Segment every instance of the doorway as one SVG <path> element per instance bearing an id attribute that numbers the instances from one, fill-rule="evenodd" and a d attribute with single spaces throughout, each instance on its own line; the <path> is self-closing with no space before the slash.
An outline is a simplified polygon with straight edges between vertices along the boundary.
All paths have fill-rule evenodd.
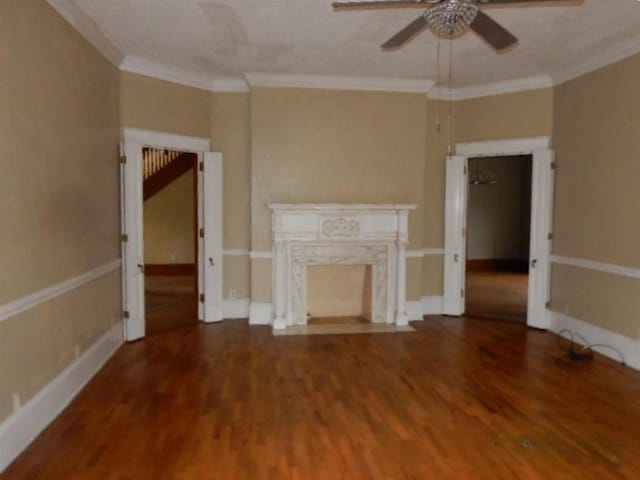
<path id="1" fill-rule="evenodd" d="M 465 313 L 470 316 L 513 321 L 525 324 L 527 317 L 528 276 L 530 230 L 532 155 L 481 157 L 470 158 L 468 165 L 468 178 L 469 185 L 467 214 L 465 300 Z"/>
<path id="2" fill-rule="evenodd" d="M 197 248 L 194 244 L 193 258 L 197 275 L 197 318 L 204 322 L 217 322 L 223 319 L 223 249 L 222 245 L 223 233 L 223 194 L 222 169 L 223 161 L 221 153 L 210 152 L 210 139 L 124 127 L 121 148 L 121 214 L 123 323 L 124 337 L 127 341 L 133 341 L 145 336 L 145 278 L 147 271 L 145 263 L 144 226 L 144 153 L 149 150 L 168 151 L 173 155 L 197 161 L 196 174 L 197 181 L 194 196 L 197 195 L 196 212 L 192 217 L 197 227 Z"/>
<path id="3" fill-rule="evenodd" d="M 143 151 L 143 197 L 145 301 L 145 328 L 147 336 L 197 324 L 198 302 L 197 258 L 198 254 L 197 231 L 197 203 L 198 193 L 197 170 L 198 158 L 196 154 L 174 150 L 145 147 Z"/>
<path id="4" fill-rule="evenodd" d="M 470 160 L 479 157 L 498 157 L 528 155 L 532 155 L 530 227 L 526 325 L 530 327 L 542 329 L 549 329 L 551 320 L 548 305 L 549 297 L 552 230 L 553 189 L 555 164 L 549 137 L 532 137 L 528 138 L 496 140 L 456 144 L 456 154 L 446 157 L 445 228 L 444 276 L 443 314 L 447 315 L 460 316 L 465 312 L 466 302 L 465 282 L 466 276 L 467 242 L 467 216 L 470 172 Z"/>

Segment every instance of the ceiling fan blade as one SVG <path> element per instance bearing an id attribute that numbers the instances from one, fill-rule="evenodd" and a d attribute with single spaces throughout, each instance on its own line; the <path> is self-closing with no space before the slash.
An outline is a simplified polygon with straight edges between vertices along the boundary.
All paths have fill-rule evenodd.
<path id="1" fill-rule="evenodd" d="M 535 4 L 539 4 L 542 6 L 555 6 L 552 4 L 556 4 L 558 6 L 576 5 L 582 3 L 582 0 L 479 0 L 479 6 L 489 6 L 493 5 L 500 6 L 500 5 L 507 6 L 516 6 L 520 5 L 527 6 L 535 6 Z"/>
<path id="2" fill-rule="evenodd" d="M 427 21 L 424 15 L 420 15 L 419 17 L 409 24 L 383 44 L 382 47 L 383 49 L 399 47 L 406 43 L 407 41 L 426 27 Z"/>
<path id="3" fill-rule="evenodd" d="M 503 50 L 513 45 L 518 41 L 516 37 L 486 14 L 483 11 L 479 10 L 475 18 L 471 24 L 470 28 L 497 50 Z"/>
<path id="4" fill-rule="evenodd" d="M 416 6 L 428 0 L 374 0 L 372 1 L 350 1 L 342 2 L 338 1 L 331 4 L 334 9 L 364 8 L 379 7 L 395 7 Z"/>

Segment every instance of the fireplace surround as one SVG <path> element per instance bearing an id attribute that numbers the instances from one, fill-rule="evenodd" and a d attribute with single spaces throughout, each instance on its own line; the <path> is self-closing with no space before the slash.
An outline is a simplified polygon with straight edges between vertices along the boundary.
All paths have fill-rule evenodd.
<path id="1" fill-rule="evenodd" d="M 405 252 L 408 241 L 408 213 L 417 207 L 412 204 L 295 204 L 273 203 L 268 206 L 272 212 L 273 252 L 272 284 L 273 288 L 273 328 L 277 330 L 297 325 L 305 325 L 307 321 L 307 266 L 312 265 L 338 264 L 371 266 L 371 317 L 373 323 L 407 326 L 408 320 L 406 309 L 406 277 Z"/>

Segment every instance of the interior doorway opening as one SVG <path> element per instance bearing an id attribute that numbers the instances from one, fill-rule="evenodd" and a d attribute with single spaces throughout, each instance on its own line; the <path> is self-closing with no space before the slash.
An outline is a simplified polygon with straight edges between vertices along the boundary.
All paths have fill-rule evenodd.
<path id="1" fill-rule="evenodd" d="M 529 250 L 530 244 L 532 168 L 532 154 L 510 156 L 478 157 L 470 158 L 468 165 L 468 199 L 466 228 L 465 313 L 470 316 L 513 321 L 526 324 L 527 318 Z"/>
<path id="2" fill-rule="evenodd" d="M 144 147 L 143 152 L 143 229 L 144 255 L 145 329 L 148 336 L 180 328 L 197 325 L 198 320 L 198 278 L 197 274 L 198 256 L 198 201 L 197 154 L 175 150 Z"/>

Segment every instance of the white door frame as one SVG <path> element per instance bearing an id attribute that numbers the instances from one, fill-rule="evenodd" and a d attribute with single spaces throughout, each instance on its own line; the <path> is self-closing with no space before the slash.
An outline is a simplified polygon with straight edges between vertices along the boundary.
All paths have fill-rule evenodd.
<path id="1" fill-rule="evenodd" d="M 551 222 L 552 218 L 553 173 L 551 169 L 554 153 L 550 146 L 550 137 L 521 138 L 459 143 L 456 144 L 456 156 L 447 158 L 447 162 L 451 161 L 461 163 L 468 172 L 468 158 L 481 157 L 525 155 L 533 156 L 531 231 L 531 247 L 530 256 L 535 273 L 534 278 L 530 277 L 527 325 L 537 328 L 548 329 L 550 325 L 550 315 L 546 304 L 548 300 L 550 281 Z M 467 179 L 464 174 L 464 182 L 452 182 L 447 179 L 447 188 L 451 182 L 457 190 L 448 192 L 445 208 L 445 269 L 444 296 L 445 314 L 460 315 L 464 313 L 464 269 L 466 261 L 466 217 L 468 196 L 466 187 Z M 549 172 L 545 172 L 539 167 L 547 164 Z"/>
<path id="2" fill-rule="evenodd" d="M 142 270 L 138 269 L 136 263 L 143 264 L 144 255 L 142 210 L 143 206 L 142 191 L 143 176 L 142 151 L 143 147 L 150 147 L 194 153 L 198 155 L 198 164 L 204 161 L 206 155 L 211 149 L 211 139 L 128 127 L 123 127 L 122 132 L 122 152 L 127 155 L 126 178 L 123 174 L 121 213 L 123 234 L 127 235 L 127 242 L 123 242 L 122 254 L 123 268 L 123 311 L 130 312 L 128 319 L 126 314 L 123 322 L 124 336 L 127 341 L 132 341 L 144 336 L 144 276 Z M 220 273 L 215 277 L 220 279 L 220 285 L 214 284 L 205 285 L 204 278 L 205 274 L 204 241 L 199 235 L 198 242 L 198 292 L 211 299 L 219 296 L 222 303 L 222 262 L 216 265 L 216 270 Z M 222 197 L 222 188 L 210 192 L 213 197 L 208 203 L 214 203 L 219 213 L 216 217 L 216 229 L 211 229 L 211 242 L 215 245 L 222 245 L 223 234 L 221 213 Z M 204 175 L 199 167 L 198 172 L 198 231 L 204 227 Z M 215 321 L 219 319 L 206 314 L 203 303 L 199 301 L 198 308 L 198 319 L 205 321 Z M 142 312 L 142 315 L 132 315 L 133 312 Z M 134 283 L 134 288 L 129 287 Z"/>

